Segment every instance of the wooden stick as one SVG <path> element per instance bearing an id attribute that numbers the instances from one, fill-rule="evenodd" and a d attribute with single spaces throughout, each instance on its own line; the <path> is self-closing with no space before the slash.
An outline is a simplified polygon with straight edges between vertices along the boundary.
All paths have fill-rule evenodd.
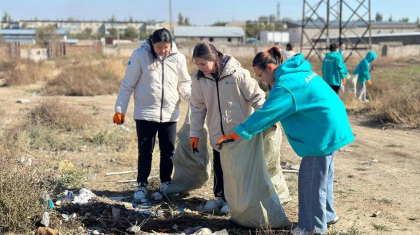
<path id="1" fill-rule="evenodd" d="M 128 174 L 137 172 L 137 170 L 135 171 L 128 171 L 118 172 L 114 172 L 106 173 L 106 176 L 117 175 Z"/>
<path id="2" fill-rule="evenodd" d="M 299 170 L 284 170 L 283 168 L 282 172 L 285 173 L 299 173 Z"/>

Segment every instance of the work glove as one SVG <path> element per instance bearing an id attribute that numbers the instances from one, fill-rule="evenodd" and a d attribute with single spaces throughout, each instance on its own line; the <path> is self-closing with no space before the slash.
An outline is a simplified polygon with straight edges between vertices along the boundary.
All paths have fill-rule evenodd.
<path id="1" fill-rule="evenodd" d="M 369 80 L 366 82 L 370 85 L 372 85 L 372 82 Z"/>
<path id="2" fill-rule="evenodd" d="M 124 114 L 117 112 L 115 114 L 114 113 L 113 122 L 117 124 L 118 125 L 120 125 L 124 123 L 125 114 Z"/>
<path id="3" fill-rule="evenodd" d="M 219 150 L 223 149 L 222 148 L 222 144 L 225 143 L 233 142 L 237 139 L 241 137 L 234 132 L 231 133 L 226 135 L 225 135 L 220 138 L 216 144 Z"/>
<path id="4" fill-rule="evenodd" d="M 346 79 L 344 77 L 342 80 L 342 83 L 345 87 L 346 83 Z"/>
<path id="5" fill-rule="evenodd" d="M 199 139 L 200 138 L 192 137 L 190 139 L 191 150 L 194 155 L 196 152 L 199 153 L 198 148 L 197 150 Z"/>

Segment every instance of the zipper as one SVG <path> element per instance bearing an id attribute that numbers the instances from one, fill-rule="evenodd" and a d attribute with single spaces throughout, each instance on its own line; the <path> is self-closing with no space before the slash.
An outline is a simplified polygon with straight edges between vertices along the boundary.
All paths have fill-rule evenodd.
<path id="1" fill-rule="evenodd" d="M 217 79 L 215 80 L 216 84 L 217 95 L 218 105 L 219 112 L 220 118 L 220 124 L 221 130 L 223 135 L 225 135 L 225 133 L 223 127 L 223 120 L 222 122 L 223 118 L 221 109 L 220 100 L 219 89 L 218 82 L 222 80 L 222 79 L 231 75 L 235 72 L 237 71 L 235 69 L 232 74 L 228 75 L 225 76 L 219 79 Z"/>
<path id="2" fill-rule="evenodd" d="M 162 118 L 163 114 L 163 109 L 164 93 L 164 62 L 162 59 L 162 93 L 161 102 L 160 117 L 160 122 L 162 122 L 163 116 Z"/>

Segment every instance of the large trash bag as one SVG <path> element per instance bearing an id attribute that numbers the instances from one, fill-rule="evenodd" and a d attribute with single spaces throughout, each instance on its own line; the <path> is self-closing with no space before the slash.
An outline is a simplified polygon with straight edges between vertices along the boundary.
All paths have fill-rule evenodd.
<path id="1" fill-rule="evenodd" d="M 281 163 L 281 152 L 282 132 L 280 127 L 275 128 L 271 127 L 263 132 L 264 155 L 268 170 L 269 175 L 272 183 L 277 192 L 280 201 L 283 206 L 287 204 L 292 200 L 289 193 L 288 187 L 285 180 L 284 176 L 282 172 Z"/>
<path id="2" fill-rule="evenodd" d="M 255 135 L 251 140 L 240 139 L 232 143 L 223 144 L 221 152 L 221 160 L 224 177 L 224 183 L 225 197 L 230 207 L 232 220 L 242 226 L 255 228 L 268 227 L 276 228 L 288 226 L 291 224 L 287 218 L 279 199 L 277 192 L 270 179 L 264 155 L 263 138 L 263 133 Z"/>
<path id="3" fill-rule="evenodd" d="M 358 76 L 358 74 L 354 74 L 356 75 L 348 75 L 347 77 L 345 89 L 347 93 L 348 92 L 352 94 L 356 95 L 356 87 Z"/>
<path id="4" fill-rule="evenodd" d="M 208 131 L 206 125 L 204 127 L 200 135 L 198 147 L 199 153 L 192 154 L 190 146 L 190 111 L 189 108 L 186 117 L 185 122 L 177 134 L 179 141 L 173 158 L 174 172 L 173 178 L 166 191 L 165 194 L 185 193 L 202 187 L 210 178 L 211 166 L 209 159 L 209 154 L 207 145 L 208 139 Z"/>

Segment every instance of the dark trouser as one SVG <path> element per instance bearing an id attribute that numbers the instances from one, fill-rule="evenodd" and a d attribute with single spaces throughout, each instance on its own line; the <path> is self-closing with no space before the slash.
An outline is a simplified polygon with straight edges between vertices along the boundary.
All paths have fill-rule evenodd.
<path id="1" fill-rule="evenodd" d="M 176 135 L 176 122 L 169 122 L 163 123 L 141 120 L 136 120 L 136 125 L 138 140 L 138 172 L 137 183 L 146 183 L 151 171 L 153 150 L 154 148 L 156 137 L 156 133 L 158 133 L 160 153 L 161 153 L 160 164 L 160 178 L 161 182 L 166 182 L 171 181 L 171 176 L 173 169 L 173 165 L 171 157 L 174 155 Z"/>
<path id="2" fill-rule="evenodd" d="M 223 173 L 221 165 L 220 154 L 219 152 L 213 149 L 213 158 L 214 178 L 214 186 L 213 188 L 214 194 L 216 197 L 220 197 L 225 201 L 226 201 L 225 197 L 224 190 Z"/>
<path id="3" fill-rule="evenodd" d="M 336 93 L 337 95 L 339 93 L 340 87 L 341 86 L 329 85 Z"/>

